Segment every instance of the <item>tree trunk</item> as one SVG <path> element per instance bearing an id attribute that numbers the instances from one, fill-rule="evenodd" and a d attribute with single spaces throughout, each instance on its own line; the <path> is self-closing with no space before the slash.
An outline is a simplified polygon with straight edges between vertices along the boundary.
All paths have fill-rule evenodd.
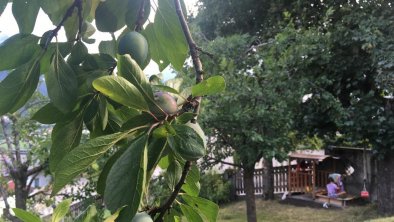
<path id="1" fill-rule="evenodd" d="M 15 207 L 21 209 L 26 210 L 26 204 L 29 192 L 27 185 L 28 176 L 27 171 L 27 167 L 23 165 L 24 166 L 20 166 L 14 170 L 11 174 L 15 184 Z"/>
<path id="2" fill-rule="evenodd" d="M 263 196 L 265 200 L 273 200 L 274 198 L 274 177 L 272 160 L 270 159 L 264 159 L 264 163 L 263 186 Z"/>
<path id="3" fill-rule="evenodd" d="M 254 168 L 245 168 L 243 172 L 243 178 L 245 191 L 246 195 L 246 199 L 247 217 L 247 221 L 250 222 L 257 222 L 256 209 L 255 196 L 254 189 L 255 191 L 254 182 Z"/>
<path id="4" fill-rule="evenodd" d="M 377 199 L 378 205 L 378 210 L 380 214 L 389 215 L 394 215 L 394 185 L 393 187 L 394 181 L 394 153 L 390 153 L 377 163 L 378 173 Z"/>

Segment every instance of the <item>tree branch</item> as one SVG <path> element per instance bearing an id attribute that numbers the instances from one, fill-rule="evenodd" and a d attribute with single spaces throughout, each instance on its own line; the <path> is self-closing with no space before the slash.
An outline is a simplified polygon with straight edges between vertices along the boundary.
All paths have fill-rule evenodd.
<path id="1" fill-rule="evenodd" d="M 9 204 L 8 199 L 7 191 L 6 190 L 5 191 L 1 185 L 0 188 L 0 193 L 4 203 L 5 207 L 5 209 L 3 209 L 3 213 L 4 217 L 10 220 L 11 221 L 13 221 L 17 218 L 15 217 L 11 214 L 10 209 L 11 209 Z"/>
<path id="2" fill-rule="evenodd" d="M 16 127 L 18 121 L 16 117 L 14 115 L 10 115 L 9 117 L 12 122 L 12 130 L 13 142 L 15 151 L 15 155 L 16 165 L 18 166 L 23 164 L 22 161 L 20 152 L 19 139 L 19 133 Z"/>
<path id="3" fill-rule="evenodd" d="M 46 162 L 32 169 L 28 170 L 27 175 L 27 176 L 31 176 L 32 175 L 40 172 L 46 168 L 47 168 L 48 164 L 47 160 Z"/>
<path id="4" fill-rule="evenodd" d="M 170 197 L 165 204 L 158 208 L 155 208 L 150 211 L 149 214 L 153 217 L 158 213 L 160 213 L 158 217 L 155 220 L 155 222 L 162 222 L 163 220 L 163 218 L 168 209 L 170 209 L 173 203 L 176 198 L 182 187 L 185 182 L 186 178 L 191 166 L 191 161 L 186 161 L 186 162 L 183 169 L 181 177 L 179 181 L 176 185 Z"/>
<path id="5" fill-rule="evenodd" d="M 32 178 L 30 180 L 26 188 L 29 193 L 31 188 L 31 187 L 34 181 L 39 174 L 41 172 L 39 171 L 37 172 L 36 172 Z"/>
<path id="6" fill-rule="evenodd" d="M 212 160 L 213 162 L 217 164 L 217 163 L 221 163 L 227 165 L 233 166 L 236 167 L 242 168 L 244 167 L 240 164 L 237 164 L 224 161 L 211 157 L 208 156 L 207 158 L 208 160 Z"/>
<path id="7" fill-rule="evenodd" d="M 9 156 L 9 157 L 14 164 L 15 160 L 15 159 L 13 155 L 12 154 L 12 150 L 13 148 L 12 143 L 10 139 L 10 137 L 7 132 L 7 125 L 5 116 L 1 116 L 1 123 L 3 130 L 3 134 L 7 145 Z"/>
<path id="8" fill-rule="evenodd" d="M 61 28 L 64 24 L 68 17 L 71 17 L 74 11 L 74 8 L 77 8 L 79 12 L 78 12 L 79 14 L 82 10 L 82 0 L 74 0 L 73 4 L 68 8 L 64 16 L 61 21 L 57 26 L 55 29 L 53 29 L 44 46 L 44 50 L 47 50 L 49 44 L 55 36 L 57 36 L 58 33 Z M 79 16 L 79 30 L 78 35 L 79 37 L 82 27 L 82 15 L 78 14 Z"/>
<path id="9" fill-rule="evenodd" d="M 134 31 L 139 32 L 140 32 L 143 26 L 145 15 L 145 8 L 146 0 L 143 0 L 141 3 L 138 13 L 138 15 L 135 26 Z"/>
<path id="10" fill-rule="evenodd" d="M 193 63 L 196 73 L 196 82 L 197 84 L 203 81 L 204 77 L 204 73 L 201 61 L 199 55 L 199 51 L 193 39 L 182 10 L 179 0 L 174 0 L 175 8 L 184 34 L 188 44 Z M 203 99 L 201 97 L 197 97 L 195 98 L 198 103 L 199 104 L 195 107 L 194 112 L 197 118 L 197 116 L 200 110 L 201 99 Z M 197 121 L 196 120 L 195 118 L 193 122 Z"/>

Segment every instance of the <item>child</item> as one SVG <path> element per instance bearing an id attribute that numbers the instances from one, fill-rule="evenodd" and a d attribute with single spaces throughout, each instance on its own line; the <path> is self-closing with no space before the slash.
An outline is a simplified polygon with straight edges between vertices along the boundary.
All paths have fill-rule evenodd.
<path id="1" fill-rule="evenodd" d="M 345 193 L 342 189 L 341 191 L 341 187 L 337 187 L 339 186 L 335 183 L 333 178 L 331 177 L 329 177 L 328 180 L 329 182 L 326 187 L 327 189 L 327 193 L 328 197 L 332 198 L 336 198 Z"/>

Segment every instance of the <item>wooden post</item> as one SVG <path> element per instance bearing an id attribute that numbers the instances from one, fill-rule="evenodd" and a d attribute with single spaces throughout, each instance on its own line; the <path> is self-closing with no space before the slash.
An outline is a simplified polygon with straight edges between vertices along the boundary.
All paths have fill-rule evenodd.
<path id="1" fill-rule="evenodd" d="M 287 180 L 288 192 L 290 196 L 291 194 L 291 157 L 289 157 L 288 168 L 288 176 Z"/>
<path id="2" fill-rule="evenodd" d="M 316 164 L 314 159 L 312 162 L 312 196 L 314 200 L 315 198 L 315 192 L 316 176 Z"/>

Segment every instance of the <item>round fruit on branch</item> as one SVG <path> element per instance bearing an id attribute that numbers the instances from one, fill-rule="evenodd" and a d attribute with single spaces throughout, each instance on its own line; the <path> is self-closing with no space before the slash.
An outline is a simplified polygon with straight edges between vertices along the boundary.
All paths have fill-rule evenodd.
<path id="1" fill-rule="evenodd" d="M 120 37 L 118 47 L 118 53 L 122 55 L 127 54 L 129 54 L 138 64 L 141 67 L 144 63 L 148 57 L 148 43 L 144 36 L 138 32 L 132 31 L 133 32 L 128 32 L 124 34 L 124 35 Z"/>
<path id="2" fill-rule="evenodd" d="M 178 110 L 178 108 L 176 100 L 168 93 L 159 91 L 154 93 L 154 97 L 155 103 L 158 107 L 156 107 L 151 111 L 155 114 L 163 115 L 164 114 L 171 115 L 175 114 Z"/>

